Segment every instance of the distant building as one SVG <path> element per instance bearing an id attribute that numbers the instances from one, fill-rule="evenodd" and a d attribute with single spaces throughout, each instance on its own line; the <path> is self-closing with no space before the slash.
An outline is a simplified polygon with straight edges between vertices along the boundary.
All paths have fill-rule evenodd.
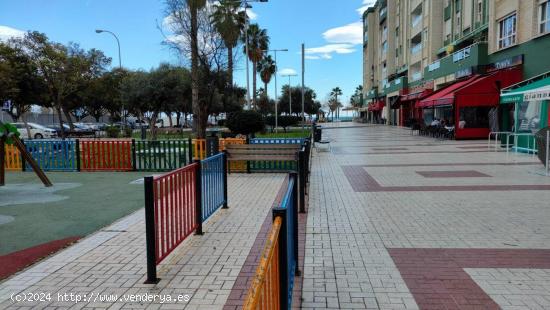
<path id="1" fill-rule="evenodd" d="M 458 125 L 462 118 L 466 128 L 456 133 L 458 138 L 484 138 L 491 129 L 489 125 L 495 117 L 500 128 L 511 130 L 516 111 L 514 105 L 500 105 L 497 96 L 503 88 L 550 71 L 550 59 L 547 55 L 550 48 L 550 5 L 548 0 L 378 0 L 374 6 L 365 11 L 363 16 L 364 34 L 363 82 L 364 96 L 363 116 L 374 122 L 385 119 L 387 124 L 405 126 L 420 122 L 429 123 L 434 118 L 445 119 Z M 543 112 L 548 110 L 544 101 Z"/>

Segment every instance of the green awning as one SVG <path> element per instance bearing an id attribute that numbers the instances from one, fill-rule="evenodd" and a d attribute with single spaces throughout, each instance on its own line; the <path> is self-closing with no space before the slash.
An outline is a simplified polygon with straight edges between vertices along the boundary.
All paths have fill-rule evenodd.
<path id="1" fill-rule="evenodd" d="M 545 95 L 550 86 L 550 76 L 544 78 L 536 80 L 533 79 L 525 81 L 516 85 L 506 88 L 501 91 L 500 104 L 506 104 L 526 101 L 533 100 L 549 100 Z"/>

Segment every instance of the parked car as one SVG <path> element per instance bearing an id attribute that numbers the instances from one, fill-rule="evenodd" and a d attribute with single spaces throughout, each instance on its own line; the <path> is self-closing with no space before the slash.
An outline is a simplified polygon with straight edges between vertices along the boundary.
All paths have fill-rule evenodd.
<path id="1" fill-rule="evenodd" d="M 81 126 L 78 126 L 75 124 L 74 130 L 71 130 L 69 125 L 65 123 L 63 124 L 64 132 L 66 137 L 76 137 L 91 136 L 95 136 L 95 131 L 90 129 L 86 129 Z M 55 130 L 56 130 L 58 136 L 62 137 L 61 128 L 58 124 L 54 124 L 49 126 L 50 127 Z"/>
<path id="2" fill-rule="evenodd" d="M 33 123 L 27 123 L 30 130 L 30 137 L 24 123 L 15 123 L 13 124 L 18 130 L 23 138 L 32 139 L 57 138 L 57 133 L 54 129 L 43 126 L 39 124 Z"/>

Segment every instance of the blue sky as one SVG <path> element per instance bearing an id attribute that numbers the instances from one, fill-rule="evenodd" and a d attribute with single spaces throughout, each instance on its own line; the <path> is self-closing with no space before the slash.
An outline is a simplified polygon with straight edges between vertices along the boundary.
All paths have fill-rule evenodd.
<path id="1" fill-rule="evenodd" d="M 85 48 L 97 48 L 102 50 L 113 59 L 113 64 L 118 65 L 116 43 L 112 37 L 107 34 L 96 34 L 94 30 L 100 28 L 111 30 L 119 36 L 121 42 L 123 66 L 133 69 L 149 69 L 163 62 L 177 63 L 177 57 L 167 48 L 161 44 L 163 37 L 157 27 L 165 17 L 163 0 L 21 0 L 17 1 L 0 0 L 0 39 L 29 30 L 35 30 L 46 33 L 51 40 L 63 43 L 76 42 Z M 307 48 L 306 73 L 306 85 L 312 87 L 317 93 L 319 100 L 324 101 L 332 88 L 338 86 L 344 91 L 344 101 L 346 105 L 356 86 L 362 83 L 362 66 L 361 21 L 358 9 L 373 2 L 368 0 L 343 0 L 339 1 L 325 0 L 271 0 L 267 3 L 254 3 L 252 11 L 256 16 L 254 22 L 267 29 L 271 40 L 270 48 L 288 48 L 290 52 L 278 53 L 279 70 L 291 69 L 300 72 L 301 59 L 300 53 L 301 43 L 305 43 Z M 236 83 L 246 86 L 244 57 L 237 66 L 235 75 Z M 288 83 L 288 79 L 278 76 L 278 87 Z M 270 96 L 275 93 L 273 80 L 269 86 Z M 300 77 L 294 77 L 292 84 L 300 83 Z"/>

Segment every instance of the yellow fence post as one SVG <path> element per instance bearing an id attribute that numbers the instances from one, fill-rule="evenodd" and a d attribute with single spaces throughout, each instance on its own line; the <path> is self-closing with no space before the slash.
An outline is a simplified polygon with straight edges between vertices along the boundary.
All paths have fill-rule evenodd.
<path id="1" fill-rule="evenodd" d="M 22 166 L 21 155 L 18 149 L 13 145 L 6 145 L 5 163 L 5 167 L 7 171 L 22 171 Z"/>

